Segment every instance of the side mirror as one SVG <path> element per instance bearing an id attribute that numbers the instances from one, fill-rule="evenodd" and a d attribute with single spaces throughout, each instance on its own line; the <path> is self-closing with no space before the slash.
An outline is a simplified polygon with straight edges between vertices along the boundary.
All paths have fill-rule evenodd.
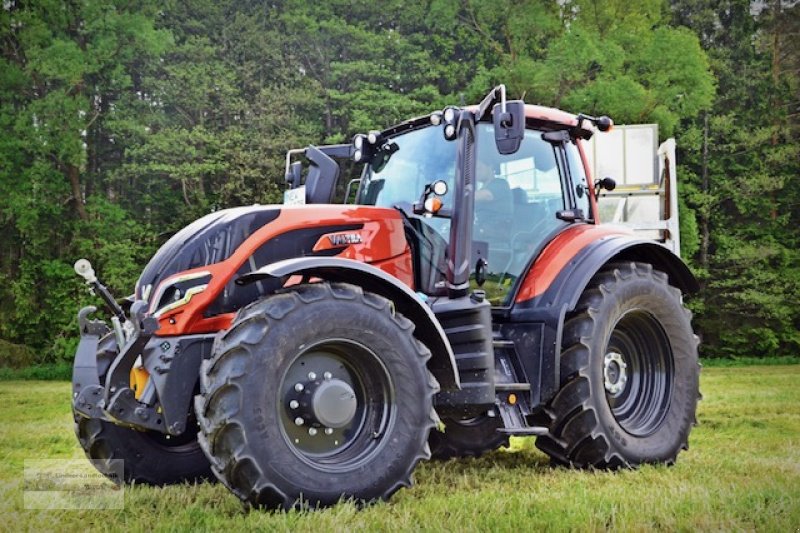
<path id="1" fill-rule="evenodd" d="M 301 182 L 301 178 L 302 166 L 301 162 L 295 160 L 290 166 L 285 178 L 287 183 L 289 184 L 290 189 L 294 189 L 300 186 Z"/>
<path id="2" fill-rule="evenodd" d="M 496 145 L 499 153 L 505 155 L 516 153 L 518 150 L 524 137 L 525 125 L 525 109 L 523 100 L 514 100 L 505 103 L 505 113 L 502 109 L 502 103 L 495 105 L 492 112 Z"/>
<path id="3" fill-rule="evenodd" d="M 595 180 L 594 187 L 595 195 L 595 199 L 599 198 L 601 190 L 613 191 L 616 187 L 616 181 L 612 178 L 606 177 L 602 179 Z"/>

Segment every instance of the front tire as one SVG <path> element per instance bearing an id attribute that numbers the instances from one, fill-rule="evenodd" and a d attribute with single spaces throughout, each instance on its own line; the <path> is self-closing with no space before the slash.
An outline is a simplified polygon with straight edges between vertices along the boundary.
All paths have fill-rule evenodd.
<path id="1" fill-rule="evenodd" d="M 123 480 L 127 483 L 138 483 L 159 486 L 188 482 L 193 483 L 213 478 L 209 462 L 197 442 L 196 426 L 190 426 L 182 436 L 170 437 L 155 431 L 140 431 L 120 426 L 98 419 L 90 419 L 74 414 L 76 435 L 86 455 L 100 472 L 109 477 L 114 472 L 110 460 L 123 460 Z"/>
<path id="2" fill-rule="evenodd" d="M 425 365 L 431 353 L 413 337 L 413 323 L 396 313 L 389 301 L 352 285 L 319 283 L 298 286 L 263 299 L 241 310 L 230 329 L 217 340 L 212 358 L 201 369 L 201 394 L 196 401 L 196 411 L 201 424 L 200 442 L 211 461 L 215 474 L 241 499 L 258 507 L 281 508 L 329 506 L 346 497 L 363 503 L 388 498 L 399 488 L 410 485 L 410 475 L 418 462 L 431 456 L 426 440 L 437 419 L 431 401 L 439 387 Z"/>
<path id="3" fill-rule="evenodd" d="M 550 416 L 550 436 L 538 437 L 536 444 L 558 464 L 602 468 L 632 467 L 645 463 L 673 463 L 681 449 L 688 449 L 688 435 L 696 420 L 695 415 L 699 392 L 698 342 L 691 326 L 691 313 L 682 306 L 680 290 L 670 286 L 666 275 L 643 263 L 618 263 L 610 265 L 593 278 L 564 327 L 561 361 L 561 388 L 545 410 Z"/>

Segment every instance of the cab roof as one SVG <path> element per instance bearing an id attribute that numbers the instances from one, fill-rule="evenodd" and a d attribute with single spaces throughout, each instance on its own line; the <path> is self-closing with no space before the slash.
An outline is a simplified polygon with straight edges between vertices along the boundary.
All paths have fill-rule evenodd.
<path id="1" fill-rule="evenodd" d="M 526 122 L 530 125 L 554 130 L 575 128 L 578 123 L 577 116 L 559 109 L 544 106 L 525 104 L 525 111 Z M 393 136 L 403 132 L 430 124 L 431 113 L 408 120 L 390 127 L 381 133 L 385 136 Z M 590 138 L 596 131 L 590 121 L 583 121 L 581 127 L 576 136 L 586 139 Z M 471 111 L 477 111 L 478 105 L 472 105 L 462 108 Z M 484 116 L 481 120 L 488 120 L 489 116 Z"/>

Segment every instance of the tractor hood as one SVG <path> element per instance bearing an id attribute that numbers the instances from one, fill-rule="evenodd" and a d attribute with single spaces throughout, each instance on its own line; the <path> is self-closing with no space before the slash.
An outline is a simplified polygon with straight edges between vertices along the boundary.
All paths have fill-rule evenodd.
<path id="1" fill-rule="evenodd" d="M 179 272 L 224 261 L 251 235 L 261 227 L 275 220 L 280 214 L 280 206 L 260 206 L 256 205 L 222 210 L 207 215 L 190 224 L 175 234 L 159 249 L 146 266 L 137 282 L 135 295 L 137 299 L 149 300 L 152 291 L 160 281 Z"/>

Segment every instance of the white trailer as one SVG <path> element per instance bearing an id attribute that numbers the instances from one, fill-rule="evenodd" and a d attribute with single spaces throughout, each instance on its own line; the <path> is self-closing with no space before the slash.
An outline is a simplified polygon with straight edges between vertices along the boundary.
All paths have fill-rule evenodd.
<path id="1" fill-rule="evenodd" d="M 612 178 L 618 183 L 614 191 L 602 190 L 598 201 L 600 222 L 625 225 L 644 237 L 655 240 L 680 256 L 680 241 L 678 215 L 675 142 L 673 137 L 658 145 L 658 124 L 615 126 L 612 131 L 594 136 L 586 146 L 586 154 L 594 179 Z"/>

